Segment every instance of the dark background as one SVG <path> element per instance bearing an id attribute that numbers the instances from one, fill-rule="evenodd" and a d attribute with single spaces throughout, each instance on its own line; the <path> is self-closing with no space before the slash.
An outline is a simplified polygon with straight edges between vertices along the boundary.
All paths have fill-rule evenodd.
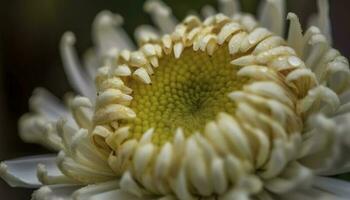
<path id="1" fill-rule="evenodd" d="M 60 98 L 65 92 L 71 91 L 63 72 L 59 55 L 58 46 L 61 35 L 67 30 L 73 31 L 77 37 L 77 47 L 80 54 L 91 45 L 91 24 L 95 15 L 102 10 L 107 9 L 120 14 L 124 17 L 126 31 L 132 35 L 134 29 L 139 25 L 150 22 L 150 18 L 142 10 L 144 0 L 102 0 L 98 1 L 76 0 L 15 0 L 9 1 L 0 0 L 0 132 L 0 161 L 17 157 L 48 152 L 37 145 L 23 143 L 17 135 L 17 120 L 23 113 L 28 112 L 28 100 L 34 88 L 41 86 L 47 88 Z M 349 58 L 350 52 L 350 28 L 349 24 L 350 14 L 348 10 L 350 6 L 350 0 L 330 0 L 331 16 L 334 38 L 334 46 Z M 215 0 L 163 0 L 171 6 L 175 15 L 181 20 L 191 10 L 198 10 L 205 4 L 217 5 Z M 315 0 L 288 0 L 288 10 L 298 13 L 304 25 L 308 16 L 316 11 Z M 0 179 L 0 199 L 22 200 L 30 199 L 31 190 L 10 188 Z M 244 11 L 255 12 L 258 0 L 244 0 L 243 7 Z"/>

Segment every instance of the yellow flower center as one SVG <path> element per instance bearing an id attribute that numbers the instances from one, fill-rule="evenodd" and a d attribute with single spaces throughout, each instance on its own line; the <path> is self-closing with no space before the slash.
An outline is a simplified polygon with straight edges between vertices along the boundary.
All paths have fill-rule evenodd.
<path id="1" fill-rule="evenodd" d="M 130 107 L 136 114 L 136 118 L 128 121 L 124 121 L 124 124 L 130 127 L 130 132 L 133 138 L 140 138 L 149 128 L 154 128 L 153 141 L 156 144 L 162 144 L 167 141 L 171 141 L 176 129 L 182 127 L 186 136 L 197 131 L 202 131 L 207 123 L 212 120 L 221 112 L 234 113 L 235 105 L 233 101 L 228 98 L 228 93 L 239 89 L 247 82 L 247 78 L 237 77 L 238 67 L 229 63 L 234 57 L 228 53 L 227 45 L 224 45 L 211 56 L 204 52 L 199 51 L 195 51 L 190 48 L 185 49 L 180 59 L 175 59 L 173 55 L 165 56 L 159 60 L 159 66 L 151 77 L 153 84 L 146 84 L 133 79 L 128 85 L 133 91 L 133 98 Z"/>

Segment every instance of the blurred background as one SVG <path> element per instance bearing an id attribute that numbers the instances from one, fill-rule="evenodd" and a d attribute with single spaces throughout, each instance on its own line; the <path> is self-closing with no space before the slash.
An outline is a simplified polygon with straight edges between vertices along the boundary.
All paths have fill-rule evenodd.
<path id="1" fill-rule="evenodd" d="M 0 5 L 0 161 L 22 156 L 44 153 L 49 152 L 37 145 L 23 143 L 17 135 L 17 120 L 24 113 L 28 112 L 28 100 L 34 88 L 39 87 L 45 87 L 58 97 L 62 97 L 67 91 L 72 91 L 68 84 L 63 71 L 58 48 L 60 37 L 65 31 L 70 30 L 74 32 L 78 38 L 77 45 L 80 56 L 91 44 L 91 24 L 95 15 L 102 10 L 108 9 L 123 16 L 125 22 L 124 27 L 129 34 L 133 36 L 133 30 L 140 24 L 151 23 L 149 17 L 142 10 L 144 0 L 102 0 L 98 1 L 76 0 L 1 0 Z M 334 46 L 342 52 L 346 57 L 350 58 L 350 28 L 349 24 L 350 14 L 348 10 L 350 6 L 350 0 L 330 0 L 331 19 L 333 27 Z M 206 4 L 216 6 L 216 0 L 163 0 L 172 8 L 175 15 L 181 20 L 190 11 L 198 11 Z M 288 10 L 298 14 L 303 24 L 306 25 L 307 17 L 316 12 L 316 0 L 288 0 Z M 27 189 L 10 188 L 0 179 L 0 191 L 1 199 L 21 200 L 30 199 L 31 190 Z M 259 0 L 241 0 L 244 11 L 255 13 Z"/>

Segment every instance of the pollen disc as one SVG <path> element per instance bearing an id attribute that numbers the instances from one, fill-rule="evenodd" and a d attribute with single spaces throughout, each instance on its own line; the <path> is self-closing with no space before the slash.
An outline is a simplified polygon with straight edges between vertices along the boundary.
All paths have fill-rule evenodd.
<path id="1" fill-rule="evenodd" d="M 176 129 L 182 127 L 186 136 L 197 131 L 202 132 L 206 123 L 216 117 L 218 113 L 225 112 L 233 114 L 235 109 L 235 103 L 228 98 L 228 93 L 240 89 L 249 79 L 236 76 L 239 66 L 235 66 L 229 63 L 235 57 L 229 54 L 227 47 L 223 45 L 211 56 L 204 52 L 199 51 L 195 51 L 191 48 L 186 48 L 178 60 L 172 54 L 164 57 L 159 60 L 159 66 L 151 77 L 153 83 L 147 84 L 134 80 L 130 81 L 128 85 L 133 91 L 133 98 L 130 107 L 136 114 L 136 118 L 123 122 L 122 125 L 128 125 L 133 138 L 139 138 L 146 131 L 151 128 L 156 129 L 152 139 L 154 143 L 162 144 L 166 141 L 170 141 Z"/>

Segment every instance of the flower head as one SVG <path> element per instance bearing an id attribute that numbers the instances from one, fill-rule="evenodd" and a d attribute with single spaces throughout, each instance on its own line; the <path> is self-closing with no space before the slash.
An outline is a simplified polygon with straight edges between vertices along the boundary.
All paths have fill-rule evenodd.
<path id="1" fill-rule="evenodd" d="M 348 133 L 349 120 L 348 103 L 350 73 L 348 60 L 331 47 L 331 34 L 327 0 L 318 0 L 320 13 L 309 29 L 303 34 L 297 15 L 288 13 L 289 26 L 287 38 L 283 38 L 284 32 L 284 0 L 269 0 L 263 3 L 258 22 L 252 15 L 240 12 L 238 3 L 234 0 L 220 0 L 220 13 L 211 13 L 212 9 L 204 9 L 205 19 L 190 15 L 179 24 L 172 15 L 170 8 L 156 0 L 145 3 L 145 10 L 150 13 L 158 29 L 148 25 L 141 26 L 135 32 L 138 48 L 136 49 L 121 27 L 122 17 L 106 11 L 99 14 L 94 23 L 94 39 L 96 46 L 87 58 L 85 69 L 80 67 L 73 46 L 76 38 L 69 32 L 63 36 L 61 46 L 64 64 L 69 80 L 80 95 L 67 98 L 69 110 L 43 89 L 37 90 L 30 102 L 34 112 L 23 117 L 20 122 L 22 138 L 27 141 L 39 143 L 58 151 L 58 156 L 35 157 L 3 162 L 0 168 L 1 175 L 10 185 L 30 187 L 44 185 L 32 195 L 34 199 L 185 199 L 321 199 L 325 198 L 340 199 L 349 197 L 349 183 L 324 176 L 348 172 L 350 161 L 346 154 L 350 144 Z M 23 175 L 23 168 L 38 174 Z"/>

